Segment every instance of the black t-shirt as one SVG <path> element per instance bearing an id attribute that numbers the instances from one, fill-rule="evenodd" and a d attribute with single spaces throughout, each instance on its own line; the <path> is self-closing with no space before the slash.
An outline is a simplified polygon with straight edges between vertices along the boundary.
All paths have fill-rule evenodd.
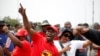
<path id="1" fill-rule="evenodd" d="M 85 37 L 94 43 L 98 45 L 100 45 L 100 31 L 95 30 L 91 29 L 89 29 L 89 31 L 83 34 Z"/>

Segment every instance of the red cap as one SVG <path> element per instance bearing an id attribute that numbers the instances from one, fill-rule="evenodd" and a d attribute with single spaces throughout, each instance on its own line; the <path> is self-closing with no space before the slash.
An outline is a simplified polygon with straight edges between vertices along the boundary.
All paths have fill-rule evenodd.
<path id="1" fill-rule="evenodd" d="M 26 37 L 28 35 L 27 31 L 23 28 L 19 29 L 15 34 L 17 36 L 22 36 Z"/>
<path id="2" fill-rule="evenodd" d="M 45 28 L 47 29 L 51 29 L 49 28 L 53 29 L 57 34 L 58 32 L 58 31 L 57 27 L 53 26 L 49 26 L 47 27 Z"/>

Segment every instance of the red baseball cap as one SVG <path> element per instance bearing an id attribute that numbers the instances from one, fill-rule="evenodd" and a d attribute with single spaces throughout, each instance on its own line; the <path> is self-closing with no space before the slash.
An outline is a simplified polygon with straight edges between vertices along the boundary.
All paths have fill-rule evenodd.
<path id="1" fill-rule="evenodd" d="M 48 30 L 49 29 L 53 29 L 57 34 L 58 32 L 58 31 L 57 27 L 53 26 L 49 26 L 45 28 Z"/>
<path id="2" fill-rule="evenodd" d="M 23 28 L 19 29 L 15 34 L 17 36 L 21 36 L 26 37 L 28 35 L 27 31 Z"/>

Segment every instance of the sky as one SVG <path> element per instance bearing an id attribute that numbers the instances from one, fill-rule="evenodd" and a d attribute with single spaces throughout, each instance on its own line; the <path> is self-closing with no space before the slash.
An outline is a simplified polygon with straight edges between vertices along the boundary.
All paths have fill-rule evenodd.
<path id="1" fill-rule="evenodd" d="M 87 23 L 91 24 L 93 23 L 92 19 L 93 15 L 92 12 L 93 14 L 93 8 L 92 4 L 93 0 L 0 0 L 0 19 L 1 19 L 6 16 L 10 16 L 12 18 L 19 18 L 22 22 L 21 16 L 18 12 L 18 8 L 21 6 L 19 6 L 20 2 L 22 4 L 25 9 L 26 7 L 26 11 L 29 21 L 38 22 L 42 22 L 44 20 L 48 20 L 50 24 L 54 25 L 57 24 L 61 24 L 62 27 L 64 23 L 64 22 L 69 21 L 72 23 L 72 26 L 76 26 L 79 23 Z M 100 0 L 94 0 L 94 22 L 100 22 Z"/>

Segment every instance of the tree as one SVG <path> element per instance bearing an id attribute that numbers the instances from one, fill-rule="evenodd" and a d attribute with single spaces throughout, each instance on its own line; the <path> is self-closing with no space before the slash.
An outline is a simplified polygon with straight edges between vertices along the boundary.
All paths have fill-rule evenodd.
<path id="1" fill-rule="evenodd" d="M 17 24 L 21 22 L 19 22 L 20 20 L 16 18 L 11 18 L 8 16 L 7 16 L 2 19 L 8 24 L 10 24 L 11 27 L 14 27 L 16 23 Z"/>

